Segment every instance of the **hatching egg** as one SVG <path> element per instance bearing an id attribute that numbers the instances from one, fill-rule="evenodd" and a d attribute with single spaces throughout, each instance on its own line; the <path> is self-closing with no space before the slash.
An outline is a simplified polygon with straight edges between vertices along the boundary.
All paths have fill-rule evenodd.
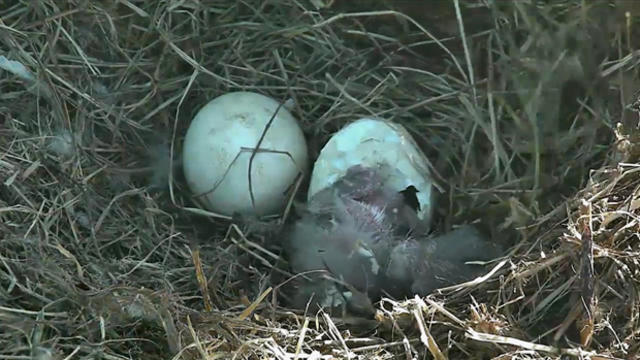
<path id="1" fill-rule="evenodd" d="M 412 188 L 415 192 L 418 204 L 417 216 L 425 228 L 430 227 L 433 210 L 433 198 L 432 193 L 433 183 L 430 173 L 428 159 L 418 146 L 412 137 L 402 125 L 380 119 L 363 118 L 349 124 L 334 134 L 320 152 L 319 156 L 315 163 L 311 177 L 308 195 L 309 200 L 318 192 L 333 185 L 336 181 L 344 176 L 349 168 L 355 165 L 377 168 L 385 172 L 385 185 L 399 192 Z"/>

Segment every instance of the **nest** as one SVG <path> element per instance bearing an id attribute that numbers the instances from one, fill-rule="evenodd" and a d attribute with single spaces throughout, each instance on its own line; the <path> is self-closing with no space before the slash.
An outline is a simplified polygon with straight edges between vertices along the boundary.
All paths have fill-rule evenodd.
<path id="1" fill-rule="evenodd" d="M 110 2 L 41 0 L 30 2 L 4 1 L 0 8 L 0 115 L 0 359 L 142 358 L 205 359 L 230 358 L 324 359 L 451 358 L 545 359 L 554 357 L 635 358 L 639 351 L 639 196 L 636 73 L 637 6 L 633 2 L 533 1 L 506 2 L 298 1 L 124 1 Z M 273 275 L 281 270 L 277 237 L 270 236 L 283 220 L 268 221 L 224 219 L 196 210 L 178 169 L 182 136 L 198 108 L 217 95 L 238 90 L 259 92 L 291 105 L 307 136 L 314 157 L 333 131 L 362 116 L 382 117 L 405 125 L 433 163 L 434 177 L 439 186 L 436 232 L 464 222 L 476 222 L 512 250 L 487 266 L 486 276 L 420 298 L 383 300 L 377 304 L 375 319 L 303 313 L 283 307 Z"/>

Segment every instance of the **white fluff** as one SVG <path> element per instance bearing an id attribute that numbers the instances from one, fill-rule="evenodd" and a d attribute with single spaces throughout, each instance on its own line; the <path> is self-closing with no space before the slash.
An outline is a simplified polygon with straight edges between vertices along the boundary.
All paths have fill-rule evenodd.
<path id="1" fill-rule="evenodd" d="M 59 156 L 67 158 L 72 157 L 76 151 L 74 143 L 74 137 L 70 131 L 63 130 L 49 138 L 47 148 L 50 151 Z"/>
<path id="2" fill-rule="evenodd" d="M 5 56 L 0 55 L 0 68 L 10 72 L 24 80 L 30 82 L 30 83 L 35 81 L 35 77 L 33 75 L 21 62 L 7 59 Z"/>

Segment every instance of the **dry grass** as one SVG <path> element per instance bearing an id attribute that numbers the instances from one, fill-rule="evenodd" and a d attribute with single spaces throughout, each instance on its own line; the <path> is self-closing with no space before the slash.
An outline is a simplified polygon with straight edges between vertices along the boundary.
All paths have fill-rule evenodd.
<path id="1" fill-rule="evenodd" d="M 587 356 L 634 358 L 639 353 L 640 315 L 639 195 L 637 114 L 624 107 L 633 102 L 637 81 L 637 5 L 632 1 L 592 2 L 574 0 L 539 2 L 430 1 L 430 9 L 415 2 L 256 0 L 230 1 L 40 1 L 3 1 L 0 7 L 0 55 L 23 64 L 35 77 L 30 80 L 3 70 L 0 76 L 0 359 L 256 358 L 297 359 L 477 358 L 532 359 Z M 230 221 L 196 210 L 183 184 L 177 161 L 182 138 L 192 116 L 209 99 L 232 90 L 257 91 L 284 102 L 292 99 L 314 156 L 333 131 L 361 116 L 381 116 L 407 125 L 432 161 L 442 193 L 438 201 L 438 231 L 460 222 L 477 220 L 500 241 L 513 247 L 508 256 L 490 265 L 487 277 L 420 299 L 381 301 L 375 319 L 302 315 L 282 307 L 273 274 L 280 266 L 276 222 Z M 318 10 L 311 3 L 329 5 Z"/>

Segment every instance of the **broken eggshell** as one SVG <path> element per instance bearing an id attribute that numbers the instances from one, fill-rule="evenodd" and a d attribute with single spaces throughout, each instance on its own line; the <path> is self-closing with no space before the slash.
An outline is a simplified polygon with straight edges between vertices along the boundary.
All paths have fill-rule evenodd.
<path id="1" fill-rule="evenodd" d="M 275 214 L 283 209 L 288 198 L 288 191 L 294 184 L 299 174 L 306 172 L 308 165 L 307 147 L 303 132 L 292 114 L 283 106 L 273 99 L 257 93 L 247 92 L 231 92 L 213 99 L 198 112 L 190 125 L 184 140 L 183 155 L 183 169 L 187 183 L 194 196 L 210 210 L 228 216 L 235 214 L 262 216 Z M 266 128 L 266 133 L 255 156 L 251 168 L 251 192 L 249 187 L 248 170 L 253 150 L 258 144 Z M 277 110 L 277 114 L 273 119 L 273 123 L 268 124 Z"/>
<path id="2" fill-rule="evenodd" d="M 433 203 L 432 190 L 433 184 L 428 165 L 429 161 L 405 128 L 399 124 L 379 119 L 362 118 L 346 126 L 333 135 L 321 151 L 313 169 L 308 194 L 309 200 L 320 191 L 331 186 L 346 174 L 348 169 L 356 165 L 377 168 L 384 172 L 384 185 L 399 192 L 414 188 L 418 206 L 417 215 L 425 230 L 430 228 L 433 209 Z"/>

